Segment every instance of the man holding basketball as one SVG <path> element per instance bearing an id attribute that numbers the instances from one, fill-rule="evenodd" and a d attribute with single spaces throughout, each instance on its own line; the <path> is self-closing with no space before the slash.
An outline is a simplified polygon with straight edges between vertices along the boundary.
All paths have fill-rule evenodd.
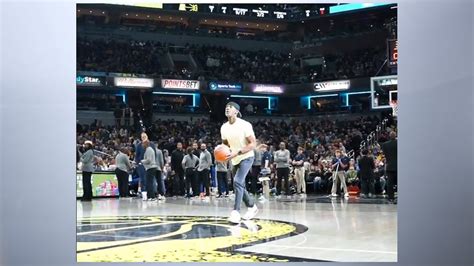
<path id="1" fill-rule="evenodd" d="M 256 140 L 252 125 L 248 122 L 236 116 L 240 115 L 240 106 L 234 102 L 230 102 L 226 105 L 225 114 L 228 119 L 228 122 L 224 123 L 221 128 L 221 137 L 223 141 L 223 144 L 229 146 L 231 150 L 231 153 L 227 155 L 226 160 L 231 160 L 233 166 L 235 202 L 233 211 L 232 211 L 228 220 L 233 223 L 240 223 L 241 217 L 240 212 L 241 202 L 243 201 L 248 208 L 247 212 L 242 218 L 249 220 L 257 215 L 258 209 L 253 198 L 249 196 L 245 184 L 245 179 L 252 166 L 255 157 L 254 150 L 256 147 Z"/>

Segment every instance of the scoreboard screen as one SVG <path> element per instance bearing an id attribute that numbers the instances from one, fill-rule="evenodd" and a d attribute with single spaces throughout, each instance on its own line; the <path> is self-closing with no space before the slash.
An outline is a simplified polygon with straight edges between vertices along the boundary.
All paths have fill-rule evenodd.
<path id="1" fill-rule="evenodd" d="M 390 40 L 388 40 L 388 63 L 390 67 L 396 67 L 398 63 L 398 40 L 394 39 Z"/>

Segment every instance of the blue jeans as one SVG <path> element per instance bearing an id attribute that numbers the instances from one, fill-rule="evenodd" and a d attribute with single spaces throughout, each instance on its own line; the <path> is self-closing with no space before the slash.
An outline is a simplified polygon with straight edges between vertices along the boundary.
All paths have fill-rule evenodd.
<path id="1" fill-rule="evenodd" d="M 138 165 L 137 170 L 140 180 L 141 191 L 144 192 L 146 191 L 146 173 L 145 169 L 143 165 Z"/>
<path id="2" fill-rule="evenodd" d="M 243 201 L 247 207 L 254 207 L 254 200 L 249 195 L 246 189 L 245 179 L 248 173 L 251 168 L 254 161 L 254 157 L 250 157 L 243 160 L 238 164 L 233 166 L 234 181 L 233 184 L 235 196 L 234 210 L 240 211 L 241 203 Z"/>
<path id="3" fill-rule="evenodd" d="M 227 172 L 222 172 L 218 171 L 217 173 L 218 183 L 219 188 L 218 189 L 219 195 L 228 194 L 227 174 Z"/>
<path id="4" fill-rule="evenodd" d="M 164 181 L 162 177 L 162 171 L 157 170 L 156 173 L 156 179 L 154 183 L 154 189 L 156 194 L 165 195 L 166 191 Z"/>
<path id="5" fill-rule="evenodd" d="M 210 182 L 211 187 L 217 187 L 217 180 L 215 168 L 214 166 L 211 166 L 210 170 L 211 178 Z"/>

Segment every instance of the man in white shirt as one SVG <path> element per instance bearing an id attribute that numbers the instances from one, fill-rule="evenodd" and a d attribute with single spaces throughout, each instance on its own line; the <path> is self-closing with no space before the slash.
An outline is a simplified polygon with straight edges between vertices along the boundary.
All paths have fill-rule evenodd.
<path id="1" fill-rule="evenodd" d="M 235 196 L 234 208 L 228 220 L 232 223 L 240 223 L 241 218 L 240 211 L 241 202 L 243 201 L 248 208 L 247 213 L 242 217 L 246 220 L 252 219 L 257 214 L 258 209 L 253 198 L 249 196 L 245 186 L 245 178 L 252 166 L 255 157 L 254 150 L 256 147 L 256 140 L 252 125 L 248 122 L 236 116 L 240 115 L 240 106 L 234 102 L 230 102 L 226 105 L 225 114 L 228 119 L 228 122 L 224 123 L 221 128 L 221 137 L 225 145 L 229 146 L 231 150 L 231 154 L 228 155 L 227 160 L 231 160 L 233 166 L 234 180 L 233 184 Z"/>

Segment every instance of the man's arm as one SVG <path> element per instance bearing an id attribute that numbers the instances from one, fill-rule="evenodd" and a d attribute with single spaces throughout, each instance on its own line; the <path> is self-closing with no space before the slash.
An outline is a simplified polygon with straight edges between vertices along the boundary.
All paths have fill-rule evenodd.
<path id="1" fill-rule="evenodd" d="M 279 152 L 277 151 L 276 150 L 273 154 L 273 163 L 277 163 L 281 161 L 280 160 L 279 157 L 277 153 Z"/>
<path id="2" fill-rule="evenodd" d="M 128 155 L 125 159 L 125 162 L 128 170 L 131 170 L 132 168 L 132 166 L 128 157 Z"/>
<path id="3" fill-rule="evenodd" d="M 223 139 L 222 141 L 224 145 L 228 146 L 229 148 L 230 146 L 230 145 L 227 140 L 228 139 Z"/>
<path id="4" fill-rule="evenodd" d="M 299 161 L 296 161 L 300 164 L 298 165 L 303 165 L 306 159 L 307 158 L 303 155 Z"/>
<path id="5" fill-rule="evenodd" d="M 261 144 L 257 146 L 256 149 L 262 152 L 266 151 L 267 147 L 267 145 L 265 144 Z"/>
<path id="6" fill-rule="evenodd" d="M 208 152 L 207 151 L 206 155 L 208 162 L 208 163 L 207 167 L 210 168 L 212 164 L 212 157 L 210 153 Z"/>
<path id="7" fill-rule="evenodd" d="M 346 157 L 342 158 L 341 159 L 341 165 L 343 168 L 347 167 L 349 163 L 344 164 L 343 162 L 345 158 L 348 158 Z"/>
<path id="8" fill-rule="evenodd" d="M 193 155 L 194 160 L 196 161 L 195 166 L 195 170 L 197 170 L 199 166 L 200 160 L 196 155 Z"/>
<path id="9" fill-rule="evenodd" d="M 240 150 L 242 155 L 248 152 L 253 151 L 256 147 L 256 139 L 254 135 L 253 135 L 246 137 L 247 145 Z"/>
<path id="10" fill-rule="evenodd" d="M 160 164 L 160 168 L 162 169 L 163 172 L 164 168 L 164 158 L 163 154 L 161 150 L 157 150 L 159 151 L 159 155 L 160 159 L 159 158 L 160 162 L 159 160 Z"/>
<path id="11" fill-rule="evenodd" d="M 244 154 L 251 151 L 255 149 L 256 143 L 256 139 L 254 135 L 249 135 L 251 136 L 246 137 L 247 145 L 240 149 L 240 154 Z M 230 155 L 228 155 L 227 160 L 231 159 L 239 155 L 239 151 L 232 151 Z"/>

